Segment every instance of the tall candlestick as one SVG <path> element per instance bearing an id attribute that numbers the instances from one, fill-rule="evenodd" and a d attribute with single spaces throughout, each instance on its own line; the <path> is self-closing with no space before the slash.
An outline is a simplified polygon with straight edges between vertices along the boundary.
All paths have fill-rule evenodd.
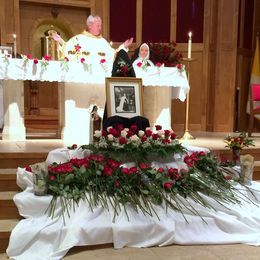
<path id="1" fill-rule="evenodd" d="M 188 37 L 189 35 L 188 44 L 188 58 L 190 59 L 191 58 L 191 54 L 192 42 L 192 32 L 189 32 Z"/>
<path id="2" fill-rule="evenodd" d="M 14 56 L 16 59 L 17 53 L 17 47 L 16 38 L 16 34 L 13 34 L 14 43 L 13 47 L 14 49 L 13 53 L 14 51 Z"/>

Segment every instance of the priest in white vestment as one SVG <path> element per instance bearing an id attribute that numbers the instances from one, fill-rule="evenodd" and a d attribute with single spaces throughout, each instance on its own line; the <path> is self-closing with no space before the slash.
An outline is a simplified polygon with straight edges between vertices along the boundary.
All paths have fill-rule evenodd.
<path id="1" fill-rule="evenodd" d="M 117 50 L 113 49 L 109 43 L 101 35 L 102 25 L 102 21 L 100 17 L 91 15 L 87 19 L 86 23 L 87 25 L 87 31 L 83 31 L 82 33 L 77 35 L 73 37 L 66 43 L 58 34 L 54 33 L 52 38 L 60 43 L 60 50 L 62 53 L 63 57 L 66 57 L 70 60 L 77 60 L 89 64 L 94 68 L 97 66 L 102 66 L 104 70 L 111 72 L 115 56 L 117 52 L 122 49 L 127 52 L 129 46 L 133 43 L 133 38 L 126 40 Z"/>

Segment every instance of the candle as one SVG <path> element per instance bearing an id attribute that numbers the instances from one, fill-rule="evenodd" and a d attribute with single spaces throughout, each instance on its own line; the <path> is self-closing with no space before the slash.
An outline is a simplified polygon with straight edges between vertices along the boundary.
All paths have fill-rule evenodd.
<path id="1" fill-rule="evenodd" d="M 191 58 L 191 54 L 192 42 L 192 32 L 189 32 L 188 37 L 189 35 L 188 44 L 188 58 L 190 59 Z"/>
<path id="2" fill-rule="evenodd" d="M 113 42 L 111 40 L 110 43 L 111 47 L 113 44 Z"/>
<path id="3" fill-rule="evenodd" d="M 17 54 L 17 47 L 16 38 L 16 34 L 13 34 L 14 46 L 13 44 L 14 49 L 13 53 L 14 51 L 14 58 L 16 58 Z"/>
<path id="4" fill-rule="evenodd" d="M 49 56 L 49 38 L 50 37 L 46 36 L 46 55 Z"/>

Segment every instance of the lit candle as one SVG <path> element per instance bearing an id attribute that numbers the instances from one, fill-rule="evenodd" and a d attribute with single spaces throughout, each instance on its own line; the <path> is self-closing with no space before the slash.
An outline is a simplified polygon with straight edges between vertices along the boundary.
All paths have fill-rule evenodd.
<path id="1" fill-rule="evenodd" d="M 188 58 L 190 59 L 191 58 L 191 54 L 192 42 L 192 32 L 189 32 L 188 37 L 189 35 L 188 44 Z"/>
<path id="2" fill-rule="evenodd" d="M 113 44 L 113 42 L 111 40 L 110 43 L 111 47 Z"/>
<path id="3" fill-rule="evenodd" d="M 49 56 L 49 38 L 50 37 L 46 36 L 46 55 Z"/>
<path id="4" fill-rule="evenodd" d="M 16 34 L 13 34 L 14 44 L 13 48 L 14 46 L 14 52 L 13 50 L 14 54 L 15 59 L 17 55 L 17 47 L 16 38 Z"/>

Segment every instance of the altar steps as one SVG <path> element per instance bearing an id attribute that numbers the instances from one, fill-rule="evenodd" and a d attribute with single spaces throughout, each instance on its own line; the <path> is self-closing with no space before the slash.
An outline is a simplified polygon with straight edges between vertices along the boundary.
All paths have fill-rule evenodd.
<path id="1" fill-rule="evenodd" d="M 11 233 L 11 232 L 19 221 L 18 219 L 7 219 L 3 220 L 0 220 L 0 253 L 5 253 L 8 246 L 9 240 Z"/>
<path id="2" fill-rule="evenodd" d="M 47 157 L 48 153 L 44 152 L 32 153 L 34 152 L 3 152 L 1 153 L 0 151 L 0 169 L 4 169 L 21 167 L 25 167 L 31 164 L 33 164 L 39 162 L 45 161 Z"/>

